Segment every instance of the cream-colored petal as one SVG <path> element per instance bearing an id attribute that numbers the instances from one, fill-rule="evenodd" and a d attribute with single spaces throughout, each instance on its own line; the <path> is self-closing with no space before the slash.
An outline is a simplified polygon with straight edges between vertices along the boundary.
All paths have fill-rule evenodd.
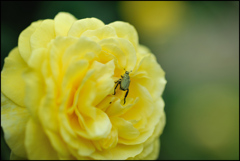
<path id="1" fill-rule="evenodd" d="M 127 59 L 125 53 L 122 51 L 119 41 L 118 41 L 114 38 L 106 38 L 108 39 L 104 39 L 100 41 L 99 42 L 100 46 L 101 45 L 103 51 L 108 52 L 106 53 L 114 55 L 117 59 L 117 62 L 121 68 L 124 68 L 125 67 L 127 63 Z"/>
<path id="2" fill-rule="evenodd" d="M 60 108 L 59 118 L 61 120 L 60 123 L 60 133 L 68 148 L 72 155 L 78 159 L 83 159 L 80 155 L 84 156 L 91 155 L 95 150 L 95 149 L 91 142 L 84 138 L 77 135 L 75 126 L 79 127 L 78 119 L 77 119 L 76 115 L 72 115 L 74 114 L 73 112 L 71 115 L 67 114 L 66 108 L 68 104 L 69 98 L 67 97 L 66 96 L 69 96 L 70 90 L 66 91 L 63 92 L 67 95 L 64 97 L 62 99 L 62 103 L 59 108 Z"/>
<path id="3" fill-rule="evenodd" d="M 62 89 L 64 90 L 65 88 L 69 89 L 70 88 L 74 88 L 75 90 L 73 92 L 78 88 L 82 81 L 87 71 L 88 65 L 89 67 L 89 62 L 86 60 L 78 60 L 73 62 L 69 65 L 65 74 L 62 81 Z"/>
<path id="4" fill-rule="evenodd" d="M 34 22 L 28 27 L 24 30 L 22 31 L 19 37 L 18 42 L 19 51 L 21 56 L 24 60 L 26 62 L 28 62 L 28 60 L 31 55 L 32 50 L 30 42 L 30 39 L 32 35 L 39 26 L 41 25 L 42 21 L 43 20 L 38 20 L 40 21 Z"/>
<path id="5" fill-rule="evenodd" d="M 36 50 L 32 51 L 32 53 L 29 59 L 28 58 L 28 63 L 29 67 L 30 67 L 38 71 L 41 71 L 42 66 L 43 62 L 47 59 L 48 55 L 47 50 L 44 48 L 37 48 L 39 49 L 34 49 Z"/>
<path id="6" fill-rule="evenodd" d="M 40 106 L 38 111 L 38 115 L 44 129 L 53 131 L 54 132 L 58 132 L 59 128 L 58 108 L 57 101 L 57 91 L 56 87 L 52 78 L 47 78 L 49 79 L 45 79 L 46 89 L 45 88 L 46 93 L 44 97 L 42 98 Z"/>
<path id="7" fill-rule="evenodd" d="M 119 100 L 121 99 L 119 99 L 111 104 L 107 110 L 106 109 L 106 113 L 107 113 L 109 117 L 114 116 L 118 116 L 122 115 L 135 105 L 139 99 L 138 96 L 135 100 L 132 98 L 128 98 L 126 104 L 127 105 L 122 105 L 122 102 Z"/>
<path id="8" fill-rule="evenodd" d="M 57 14 L 54 19 L 55 24 L 55 28 L 56 36 L 67 36 L 68 33 L 70 28 L 71 28 L 72 24 L 77 20 L 74 16 L 69 13 L 65 12 L 61 12 Z"/>
<path id="9" fill-rule="evenodd" d="M 151 94 L 154 100 L 158 98 L 158 97 L 162 95 L 164 89 L 167 81 L 166 81 L 165 77 L 165 73 L 162 69 L 160 65 L 156 62 L 156 58 L 152 54 L 148 54 L 150 55 L 145 56 L 141 61 L 138 71 L 140 72 L 145 71 L 147 72 L 147 76 L 151 79 L 154 80 L 151 84 L 147 83 L 143 84 L 149 91 Z M 140 77 L 139 79 L 141 79 Z M 144 83 L 143 81 L 142 83 Z"/>
<path id="10" fill-rule="evenodd" d="M 62 80 L 63 75 L 62 66 L 62 57 L 68 47 L 77 42 L 77 38 L 71 37 L 65 37 L 59 36 L 51 42 L 50 43 L 49 49 L 50 59 L 50 64 L 52 73 L 55 80 L 58 84 L 59 87 L 61 82 L 61 81 L 58 80 Z"/>
<path id="11" fill-rule="evenodd" d="M 142 144 L 136 145 L 127 145 L 118 144 L 117 146 L 111 149 L 109 149 L 102 151 L 97 151 L 91 155 L 92 158 L 98 160 L 124 160 L 130 157 L 133 157 L 137 155 L 142 152 L 143 148 L 143 146 Z"/>
<path id="12" fill-rule="evenodd" d="M 45 133 L 44 130 L 39 123 L 36 122 L 32 119 L 30 119 L 27 124 L 26 129 L 25 145 L 28 157 L 28 159 L 33 160 L 38 160 L 36 159 L 45 160 L 57 160 L 58 158 L 58 156 L 55 150 L 52 146 L 49 140 L 49 139 Z"/>
<path id="13" fill-rule="evenodd" d="M 165 127 L 161 124 L 163 123 L 164 125 L 166 124 L 161 121 L 164 119 L 161 119 L 157 125 L 156 124 L 155 129 L 152 135 L 144 142 L 144 146 L 147 146 L 151 144 L 157 139 L 158 140 L 159 139 L 160 141 L 160 138 L 159 138 L 163 131 L 163 127 Z"/>
<path id="14" fill-rule="evenodd" d="M 105 26 L 104 26 L 98 29 L 94 30 L 88 30 L 83 33 L 82 36 L 91 37 L 96 37 L 100 40 L 113 37 L 117 37 L 116 31 L 115 31 L 113 27 L 107 25 Z"/>
<path id="15" fill-rule="evenodd" d="M 146 146 L 144 146 L 143 151 L 141 153 L 134 157 L 128 158 L 128 160 L 156 160 L 159 154 L 160 144 L 159 146 L 160 142 L 159 144 L 160 140 L 159 139 L 155 139 L 152 143 Z"/>
<path id="16" fill-rule="evenodd" d="M 84 32 L 88 30 L 95 30 L 104 26 L 104 23 L 100 20 L 96 18 L 87 18 L 79 20 L 78 20 L 73 23 L 68 33 L 68 36 L 80 37 L 82 34 Z"/>
<path id="17" fill-rule="evenodd" d="M 138 51 L 138 36 L 136 30 L 133 26 L 128 23 L 119 21 L 115 21 L 115 22 L 109 24 L 109 26 L 112 26 L 115 30 L 117 34 L 117 35 L 119 38 L 123 38 L 128 40 L 132 43 L 134 47 L 136 52 Z"/>
<path id="18" fill-rule="evenodd" d="M 78 104 L 78 109 L 76 112 L 80 111 L 77 113 L 79 118 L 79 122 L 83 125 L 86 131 L 79 131 L 78 133 L 85 137 L 95 139 L 103 138 L 109 134 L 111 130 L 111 123 L 106 113 L 103 112 L 103 111 L 92 106 L 92 100 L 94 99 L 96 91 L 96 85 L 93 81 L 89 80 L 88 79 L 84 85 L 80 91 L 79 89 L 80 95 L 79 93 Z M 87 132 L 88 136 L 83 134 Z"/>
<path id="19" fill-rule="evenodd" d="M 29 69 L 28 71 L 24 72 L 23 77 L 26 83 L 25 94 L 25 103 L 26 107 L 30 113 L 30 114 L 34 119 L 38 120 L 38 110 L 40 106 L 41 101 L 45 93 L 45 84 L 41 74 L 32 70 Z"/>
<path id="20" fill-rule="evenodd" d="M 146 116 L 146 117 L 150 116 L 153 112 L 154 106 L 152 98 L 150 94 L 147 89 L 143 86 L 137 83 L 132 81 L 130 84 L 128 97 L 139 97 L 139 100 L 134 106 L 121 116 L 127 120 L 138 120 L 142 119 L 142 116 Z"/>
<path id="21" fill-rule="evenodd" d="M 153 147 L 154 145 L 152 152 L 148 154 L 148 155 L 141 159 L 148 160 L 156 160 L 158 157 L 160 149 L 160 139 L 156 139 L 153 143 L 154 144 Z"/>
<path id="22" fill-rule="evenodd" d="M 67 148 L 67 144 L 65 143 L 63 138 L 61 136 L 59 132 L 55 132 L 45 129 L 45 131 L 54 149 L 57 151 L 59 159 L 60 158 L 64 158 L 66 161 L 66 159 L 70 160 L 68 159 L 73 159 L 73 157 L 70 153 L 69 149 Z"/>
<path id="23" fill-rule="evenodd" d="M 159 125 L 162 126 L 157 128 L 163 129 L 163 128 L 165 125 L 165 117 L 163 109 L 164 105 L 163 100 L 159 98 L 158 101 L 153 104 L 153 109 L 152 113 L 147 119 L 143 117 L 145 120 L 143 123 L 144 123 L 144 125 L 140 125 L 140 129 L 138 126 L 139 126 L 138 123 L 135 125 L 134 126 L 139 129 L 140 133 L 139 137 L 138 137 L 134 139 L 129 140 L 123 139 L 119 139 L 119 142 L 124 143 L 122 144 L 130 145 L 143 143 L 151 137 L 157 124 L 161 121 L 163 124 Z M 129 115 L 134 113 L 132 113 L 128 114 L 129 117 L 132 115 Z M 128 117 L 124 116 L 124 118 L 128 118 Z M 132 110 L 131 108 L 128 112 L 131 110 Z M 139 121 L 140 123 L 142 122 L 140 121 Z M 139 102 L 141 102 L 140 100 Z M 145 116 L 144 114 L 143 116 Z M 161 130 L 160 132 L 162 132 Z"/>
<path id="24" fill-rule="evenodd" d="M 113 81 L 112 77 L 114 73 L 115 66 L 113 60 L 105 64 L 99 63 L 101 62 L 94 61 L 91 66 L 90 69 L 94 69 L 94 73 L 90 79 L 96 82 L 96 93 L 94 101 L 92 103 L 93 106 L 95 106 L 103 100 L 111 91 L 114 85 L 114 81 Z"/>
<path id="25" fill-rule="evenodd" d="M 61 113 L 60 116 L 61 121 L 60 124 L 60 133 L 63 139 L 67 145 L 67 147 L 72 154 L 73 155 L 77 158 L 79 158 L 79 154 L 81 156 L 87 156 L 92 154 L 95 150 L 95 149 L 91 142 L 88 140 L 76 134 L 77 131 L 76 128 L 74 128 L 75 125 L 79 126 L 77 118 L 75 119 L 71 116 L 69 120 L 66 115 L 67 114 Z"/>
<path id="26" fill-rule="evenodd" d="M 118 131 L 116 127 L 112 126 L 111 131 L 107 137 L 99 140 L 94 140 L 92 141 L 95 147 L 100 151 L 102 151 L 104 149 L 109 149 L 113 148 L 117 145 L 118 141 Z"/>
<path id="27" fill-rule="evenodd" d="M 30 41 L 32 51 L 39 48 L 47 48 L 47 46 L 50 42 L 50 41 L 56 37 L 54 25 L 54 20 L 48 20 L 50 19 L 42 21 L 42 23 L 36 29 L 31 36 Z"/>
<path id="28" fill-rule="evenodd" d="M 25 106 L 24 102 L 25 90 L 25 83 L 22 77 L 22 74 L 28 67 L 24 60 L 22 58 L 19 53 L 18 48 L 14 48 L 10 53 L 8 57 L 4 59 L 6 60 L 5 61 L 2 72 L 1 73 L 1 92 L 9 98 L 15 103 L 20 106 L 24 107 Z"/>
<path id="29" fill-rule="evenodd" d="M 110 118 L 113 125 L 115 127 L 118 129 L 118 136 L 125 139 L 130 139 L 128 140 L 134 139 L 138 137 L 140 133 L 139 132 L 132 124 L 131 122 L 127 121 L 122 118 L 118 117 L 112 117 Z"/>
<path id="30" fill-rule="evenodd" d="M 62 57 L 63 68 L 63 72 L 65 72 L 67 68 L 70 64 L 71 63 L 73 63 L 73 61 L 77 61 L 81 59 L 84 59 L 84 57 L 87 53 L 92 52 L 96 54 L 97 55 L 101 50 L 101 49 L 100 45 L 88 38 L 83 36 L 84 37 L 79 38 L 77 42 L 68 48 Z"/>
<path id="31" fill-rule="evenodd" d="M 5 95 L 1 93 L 1 125 L 3 129 L 4 133 L 4 137 L 8 145 L 11 149 L 14 154 L 18 156 L 23 158 L 27 158 L 26 151 L 25 147 L 24 146 L 25 133 L 27 121 L 29 120 L 29 113 L 26 108 L 20 107 L 9 99 Z"/>
<path id="32" fill-rule="evenodd" d="M 123 52 L 125 53 L 127 61 L 127 67 L 126 65 L 125 70 L 131 72 L 134 68 L 136 64 L 137 59 L 136 54 L 136 50 L 135 52 L 134 47 L 131 43 L 130 44 L 128 40 L 122 38 L 118 38 L 118 40 L 120 44 L 120 46 Z"/>

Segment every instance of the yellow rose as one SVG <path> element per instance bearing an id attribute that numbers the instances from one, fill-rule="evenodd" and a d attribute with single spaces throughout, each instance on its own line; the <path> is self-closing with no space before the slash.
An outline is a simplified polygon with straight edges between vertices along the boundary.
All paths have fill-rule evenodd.
<path id="1" fill-rule="evenodd" d="M 70 14 L 61 12 L 53 19 L 41 20 L 33 23 L 19 35 L 18 47 L 14 48 L 6 59 L 1 75 L 1 123 L 6 141 L 11 149 L 11 159 L 129 159 L 156 159 L 159 152 L 159 138 L 165 125 L 164 103 L 161 97 L 166 83 L 165 74 L 156 60 L 155 56 L 145 47 L 138 44 L 138 36 L 134 27 L 127 23 L 118 21 L 106 25 L 97 18 L 89 18 L 78 20 Z M 129 71 L 130 81 L 129 92 L 124 105 L 124 98 L 126 91 L 120 90 L 119 85 L 114 96 L 115 82 L 119 80 L 125 71 Z"/>

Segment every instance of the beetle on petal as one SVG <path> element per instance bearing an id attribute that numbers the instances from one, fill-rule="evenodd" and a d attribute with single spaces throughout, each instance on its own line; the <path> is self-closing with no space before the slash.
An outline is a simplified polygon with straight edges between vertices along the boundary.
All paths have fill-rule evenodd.
<path id="1" fill-rule="evenodd" d="M 116 89 L 119 84 L 120 84 L 120 89 L 124 91 L 128 90 L 127 91 L 124 98 L 124 105 L 126 102 L 126 98 L 128 94 L 129 90 L 130 80 L 129 72 L 127 70 L 123 76 L 121 74 L 122 80 L 121 77 L 118 81 L 114 82 L 116 83 L 116 86 L 114 90 L 114 96 L 116 93 Z"/>

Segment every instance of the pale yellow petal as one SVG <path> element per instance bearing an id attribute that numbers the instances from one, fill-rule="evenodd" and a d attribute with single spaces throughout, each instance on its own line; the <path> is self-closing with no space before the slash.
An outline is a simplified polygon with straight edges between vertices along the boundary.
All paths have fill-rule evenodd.
<path id="1" fill-rule="evenodd" d="M 57 14 L 54 19 L 55 24 L 55 28 L 56 36 L 67 36 L 68 32 L 72 25 L 77 19 L 72 15 L 66 12 L 61 12 Z"/>
<path id="2" fill-rule="evenodd" d="M 32 50 L 30 42 L 30 39 L 32 35 L 39 26 L 41 25 L 42 21 L 43 20 L 38 20 L 40 21 L 34 22 L 28 27 L 24 30 L 22 31 L 19 37 L 18 44 L 19 50 L 21 57 L 25 60 L 23 61 L 28 62 L 28 60 L 31 55 Z"/>
<path id="3" fill-rule="evenodd" d="M 134 67 L 136 64 L 137 59 L 136 54 L 136 52 L 133 45 L 128 41 L 127 40 L 122 38 L 118 38 L 118 40 L 120 44 L 121 50 L 125 53 L 127 61 L 127 66 L 126 64 L 125 70 L 131 72 L 134 68 Z"/>
<path id="4" fill-rule="evenodd" d="M 94 73 L 90 79 L 96 82 L 96 95 L 94 100 L 92 103 L 93 106 L 95 106 L 103 100 L 111 91 L 114 85 L 114 81 L 113 81 L 112 77 L 114 73 L 114 67 L 115 69 L 114 61 L 109 61 L 109 62 L 105 64 L 99 63 L 101 62 L 94 61 L 89 69 L 94 69 Z"/>
<path id="5" fill-rule="evenodd" d="M 155 139 L 152 143 L 144 147 L 142 152 L 136 156 L 131 158 L 127 158 L 130 160 L 156 160 L 159 154 L 160 144 L 159 146 L 160 139 Z"/>
<path id="6" fill-rule="evenodd" d="M 153 106 L 153 110 L 151 115 L 145 119 L 145 115 L 142 114 L 144 117 L 142 117 L 138 124 L 133 125 L 140 130 L 140 134 L 137 138 L 129 140 L 124 139 L 120 139 L 119 142 L 124 143 L 122 144 L 130 145 L 143 143 L 151 137 L 157 124 L 161 121 L 160 127 L 158 127 L 159 129 L 158 133 L 162 132 L 163 128 L 165 125 L 165 117 L 163 109 L 164 105 L 164 104 L 163 100 L 159 98 L 152 106 Z M 128 112 L 132 110 L 131 108 L 127 113 L 129 117 L 124 116 L 124 118 L 131 118 L 134 113 L 128 113 Z M 144 124 L 139 126 L 139 124 L 144 118 Z M 157 134 L 154 136 L 158 135 L 160 134 Z M 140 100 L 139 102 L 141 102 Z M 137 107 L 139 107 L 138 105 Z"/>
<path id="7" fill-rule="evenodd" d="M 42 21 L 42 23 L 36 29 L 31 36 L 30 41 L 32 51 L 39 48 L 47 48 L 47 46 L 50 42 L 50 41 L 56 37 L 54 26 L 54 21 L 50 19 Z"/>
<path id="8" fill-rule="evenodd" d="M 89 67 L 89 62 L 86 60 L 77 60 L 79 61 L 75 61 L 70 64 L 67 69 L 62 81 L 62 90 L 67 89 L 72 89 L 71 94 L 75 95 L 74 94 L 76 90 L 76 88 L 78 88 L 82 81 L 87 71 L 88 65 Z"/>
<path id="9" fill-rule="evenodd" d="M 115 127 L 118 129 L 118 136 L 121 138 L 127 139 L 129 140 L 134 139 L 138 137 L 140 133 L 139 132 L 132 124 L 132 123 L 119 117 L 112 117 L 110 118 L 113 125 Z"/>
<path id="10" fill-rule="evenodd" d="M 69 120 L 65 113 L 61 113 L 60 118 L 61 119 L 60 126 L 60 133 L 64 141 L 67 145 L 67 147 L 72 154 L 77 158 L 80 156 L 87 156 L 92 154 L 95 150 L 95 148 L 94 147 L 90 141 L 84 138 L 77 135 L 76 134 L 76 128 L 74 128 L 75 125 L 79 127 L 78 121 L 76 115 L 75 117 L 71 116 Z"/>
<path id="11" fill-rule="evenodd" d="M 46 59 L 48 55 L 47 50 L 43 48 L 37 48 L 39 49 L 34 49 L 36 50 L 32 51 L 32 53 L 29 59 L 28 58 L 28 63 L 29 67 L 30 67 L 38 71 L 42 71 L 41 70 L 43 63 Z"/>
<path id="12" fill-rule="evenodd" d="M 57 97 L 57 90 L 53 80 L 51 79 L 53 78 L 49 78 L 45 80 L 46 86 L 45 88 L 46 94 L 42 99 L 41 102 L 38 112 L 38 115 L 41 122 L 44 128 L 44 129 L 53 131 L 54 132 L 58 132 L 59 128 L 58 112 Z"/>
<path id="13" fill-rule="evenodd" d="M 75 126 L 79 128 L 79 123 L 77 118 L 76 115 L 75 116 L 73 112 L 71 115 L 67 114 L 66 109 L 69 99 L 70 98 L 66 97 L 66 96 L 69 96 L 70 90 L 66 91 L 64 91 L 66 94 L 67 95 L 61 99 L 63 98 L 61 106 L 60 104 L 59 119 L 61 120 L 60 123 L 60 133 L 68 148 L 71 153 L 72 154 L 78 159 L 82 159 L 81 156 L 82 154 L 83 156 L 92 154 L 95 150 L 95 149 L 91 142 L 84 138 L 77 135 Z"/>
<path id="14" fill-rule="evenodd" d="M 14 154 L 18 156 L 23 158 L 27 158 L 26 151 L 25 147 L 24 146 L 25 133 L 27 121 L 28 121 L 30 117 L 29 113 L 26 108 L 20 107 L 9 99 L 4 95 L 1 92 L 1 125 L 3 129 L 4 133 L 4 137 L 8 145 L 11 149 Z"/>
<path id="15" fill-rule="evenodd" d="M 92 101 L 94 98 L 96 88 L 95 87 L 95 83 L 92 81 L 88 80 L 84 85 L 81 90 L 78 91 L 82 94 L 80 94 L 78 100 L 78 110 L 75 112 L 79 111 L 79 113 L 77 113 L 79 118 L 79 122 L 81 122 L 85 129 L 88 135 L 88 138 L 96 139 L 105 137 L 106 136 L 110 133 L 111 127 L 111 123 L 106 113 L 101 110 L 96 108 L 92 106 Z M 87 137 L 86 135 L 83 137 Z M 84 132 L 83 130 L 82 133 Z"/>
<path id="16" fill-rule="evenodd" d="M 52 74 L 55 80 L 58 84 L 59 87 L 61 82 L 58 80 L 61 80 L 63 75 L 61 74 L 63 73 L 62 68 L 62 57 L 68 47 L 77 42 L 77 38 L 71 37 L 65 37 L 59 36 L 51 42 L 50 43 L 49 51 L 50 50 L 48 54 L 50 54 L 50 63 Z"/>
<path id="17" fill-rule="evenodd" d="M 147 89 L 143 86 L 137 83 L 132 81 L 130 84 L 128 97 L 139 97 L 139 100 L 134 106 L 121 116 L 127 120 L 139 120 L 143 117 L 141 116 L 145 116 L 147 117 L 151 115 L 153 111 L 154 107 L 153 101 L 151 96 Z"/>
<path id="18" fill-rule="evenodd" d="M 87 18 L 79 20 L 78 20 L 73 23 L 68 33 L 68 36 L 80 37 L 82 34 L 84 32 L 88 30 L 95 30 L 104 26 L 104 23 L 100 20 L 96 18 Z"/>
<path id="19" fill-rule="evenodd" d="M 88 30 L 83 33 L 82 36 L 91 37 L 96 37 L 100 40 L 113 37 L 117 37 L 116 31 L 115 31 L 113 27 L 107 25 L 105 26 L 104 26 L 98 29 L 94 30 Z"/>
<path id="20" fill-rule="evenodd" d="M 31 115 L 34 119 L 38 119 L 38 110 L 40 106 L 41 100 L 43 98 L 45 91 L 45 84 L 41 74 L 33 71 L 31 70 L 27 70 L 29 71 L 24 72 L 23 77 L 26 83 L 25 94 L 25 103 L 26 107 L 30 113 Z"/>
<path id="21" fill-rule="evenodd" d="M 160 149 L 160 139 L 157 139 L 153 142 L 154 146 L 152 152 L 148 154 L 148 155 L 141 159 L 148 160 L 156 160 L 158 157 Z"/>
<path id="22" fill-rule="evenodd" d="M 158 98 L 158 97 L 162 95 L 164 89 L 167 81 L 166 81 L 165 77 L 165 73 L 162 69 L 160 65 L 156 62 L 156 58 L 151 54 L 150 54 L 146 56 L 141 60 L 140 65 L 138 71 L 139 72 L 146 71 L 148 77 L 153 80 L 155 80 L 151 82 L 153 83 L 145 82 L 141 82 L 148 90 L 151 94 L 154 100 Z M 141 80 L 141 78 L 138 78 L 138 80 Z"/>
<path id="23" fill-rule="evenodd" d="M 118 63 L 120 67 L 123 68 L 126 66 L 127 62 L 126 56 L 124 52 L 122 50 L 119 42 L 114 38 L 106 38 L 108 39 L 104 39 L 100 41 L 99 42 L 100 46 L 101 45 L 103 51 L 108 52 L 106 53 L 111 54 L 115 56 L 117 60 L 117 65 Z"/>
<path id="24" fill-rule="evenodd" d="M 102 151 L 104 149 L 109 149 L 113 148 L 117 145 L 118 141 L 118 131 L 116 127 L 112 126 L 112 127 L 111 131 L 107 137 L 99 140 L 94 140 L 92 141 L 95 147 L 100 151 Z"/>
<path id="25" fill-rule="evenodd" d="M 49 139 L 45 133 L 43 128 L 36 122 L 32 119 L 30 119 L 27 124 L 26 129 L 25 145 L 28 157 L 28 159 L 33 160 L 39 160 L 37 159 L 44 160 L 57 160 L 58 158 L 58 156 L 56 152 L 52 146 L 49 140 Z"/>
<path id="26" fill-rule="evenodd" d="M 60 158 L 64 158 L 66 160 L 73 159 L 73 157 L 70 153 L 69 149 L 67 147 L 67 143 L 65 143 L 63 138 L 61 136 L 59 132 L 56 132 L 45 129 L 45 131 L 54 149 L 57 151 L 59 159 Z"/>
<path id="27" fill-rule="evenodd" d="M 130 157 L 133 157 L 137 155 L 142 152 L 143 148 L 143 146 L 142 144 L 136 145 L 127 145 L 118 144 L 117 146 L 111 149 L 109 149 L 102 151 L 97 151 L 91 155 L 92 158 L 98 160 L 124 160 Z"/>
<path id="28" fill-rule="evenodd" d="M 148 146 L 148 145 L 153 143 L 155 141 L 153 140 L 159 139 L 159 138 L 163 131 L 163 129 L 165 125 L 165 115 L 164 113 L 164 117 L 161 118 L 159 122 L 155 127 L 153 134 L 144 142 L 144 146 Z M 164 119 L 164 123 L 163 121 Z"/>
<path id="29" fill-rule="evenodd" d="M 73 63 L 73 61 L 77 61 L 81 59 L 84 59 L 84 56 L 88 53 L 92 52 L 96 54 L 97 55 L 101 50 L 101 49 L 100 45 L 88 38 L 83 36 L 84 37 L 79 38 L 77 42 L 68 48 L 62 57 L 63 67 L 64 72 L 70 64 L 71 63 Z"/>
<path id="30" fill-rule="evenodd" d="M 106 111 L 106 113 L 107 113 L 109 117 L 114 116 L 118 116 L 122 115 L 135 105 L 139 99 L 138 96 L 136 99 L 130 98 L 127 99 L 126 105 L 122 105 L 122 103 L 119 98 L 118 100 L 113 102 L 108 108 Z"/>
<path id="31" fill-rule="evenodd" d="M 15 103 L 20 106 L 24 107 L 25 85 L 25 83 L 22 77 L 23 72 L 28 68 L 26 67 L 28 67 L 26 63 L 22 58 L 19 53 L 19 52 L 18 48 L 14 48 L 10 53 L 8 57 L 4 59 L 6 60 L 5 61 L 2 72 L 1 73 L 1 92 L 9 98 Z"/>
<path id="32" fill-rule="evenodd" d="M 117 34 L 117 35 L 119 38 L 123 38 L 128 40 L 132 43 L 134 47 L 136 52 L 138 51 L 138 35 L 135 28 L 131 25 L 128 23 L 119 21 L 115 21 L 115 22 L 109 24 L 109 26 L 112 26 L 115 30 Z"/>

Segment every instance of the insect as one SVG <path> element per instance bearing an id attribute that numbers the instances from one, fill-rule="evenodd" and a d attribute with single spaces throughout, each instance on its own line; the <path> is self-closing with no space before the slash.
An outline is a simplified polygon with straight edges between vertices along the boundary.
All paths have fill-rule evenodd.
<path id="1" fill-rule="evenodd" d="M 126 98 L 128 94 L 129 90 L 130 78 L 129 73 L 127 70 L 123 76 L 121 74 L 122 80 L 121 77 L 118 81 L 114 82 L 116 83 L 116 86 L 114 90 L 114 94 L 113 95 L 117 94 L 116 93 L 116 89 L 119 84 L 120 84 L 120 89 L 124 91 L 128 90 L 127 91 L 124 98 L 124 105 L 126 102 Z"/>

